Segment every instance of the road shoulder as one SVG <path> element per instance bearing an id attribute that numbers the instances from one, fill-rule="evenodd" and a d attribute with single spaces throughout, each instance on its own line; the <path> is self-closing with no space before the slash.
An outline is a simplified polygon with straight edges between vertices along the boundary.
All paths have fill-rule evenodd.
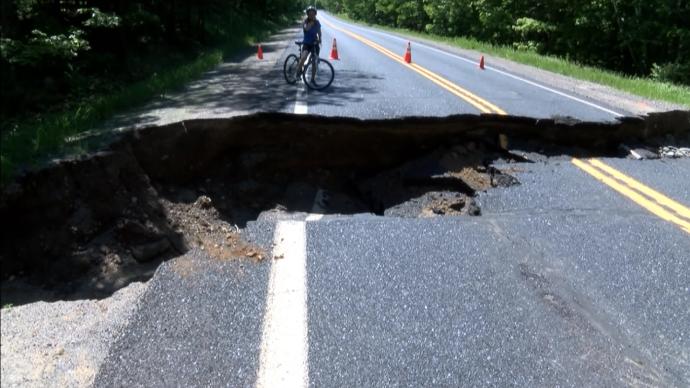
<path id="1" fill-rule="evenodd" d="M 394 36 L 414 42 L 418 42 L 436 49 L 471 60 L 476 60 L 478 65 L 482 55 L 484 55 L 487 69 L 494 68 L 562 92 L 567 93 L 579 98 L 589 99 L 606 104 L 636 115 L 643 115 L 653 112 L 676 110 L 687 110 L 688 107 L 662 101 L 658 101 L 635 95 L 607 86 L 588 81 L 578 79 L 490 55 L 473 50 L 466 49 L 425 38 L 410 36 L 396 32 L 382 31 L 378 30 L 378 32 Z M 332 15 L 328 15 L 343 23 L 352 25 L 352 22 L 342 20 Z M 357 26 L 371 29 L 372 27 L 356 23 Z"/>
<path id="2" fill-rule="evenodd" d="M 98 369 L 106 356 L 110 345 L 124 328 L 136 310 L 139 301 L 147 287 L 147 283 L 133 283 L 108 298 L 100 300 L 63 301 L 50 303 L 38 302 L 15 307 L 3 308 L 1 314 L 2 325 L 1 370 L 3 387 L 56 386 L 87 387 L 91 385 Z"/>

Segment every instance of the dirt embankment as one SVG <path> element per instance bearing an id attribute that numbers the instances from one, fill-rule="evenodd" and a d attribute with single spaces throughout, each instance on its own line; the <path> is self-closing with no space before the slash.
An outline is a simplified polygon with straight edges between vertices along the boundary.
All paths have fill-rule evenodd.
<path id="1" fill-rule="evenodd" d="M 681 111 L 650 115 L 644 118 L 625 118 L 615 123 L 592 123 L 491 115 L 368 121 L 280 114 L 259 114 L 228 119 L 196 120 L 128 132 L 105 151 L 79 159 L 63 161 L 24 176 L 3 190 L 0 203 L 3 302 L 22 303 L 9 293 L 17 280 L 57 292 L 55 298 L 106 296 L 130 282 L 147 279 L 161 261 L 181 254 L 192 246 L 202 247 L 219 260 L 242 256 L 260 260 L 267 255 L 240 238 L 240 228 L 263 212 L 314 211 L 317 196 L 318 212 L 346 214 L 364 212 L 404 217 L 482 214 L 472 198 L 480 191 L 519 183 L 507 173 L 491 167 L 495 160 L 524 160 L 513 150 L 582 156 L 617 154 L 621 143 L 655 145 L 653 139 L 684 138 L 690 133 L 690 112 Z"/>

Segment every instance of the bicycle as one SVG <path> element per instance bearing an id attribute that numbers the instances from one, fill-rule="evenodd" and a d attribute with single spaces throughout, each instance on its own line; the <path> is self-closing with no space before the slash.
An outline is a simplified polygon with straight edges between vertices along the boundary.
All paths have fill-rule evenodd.
<path id="1" fill-rule="evenodd" d="M 301 76 L 305 84 L 311 89 L 318 90 L 322 90 L 330 86 L 334 79 L 334 67 L 326 60 L 318 57 L 315 47 L 310 53 L 301 72 Z M 288 84 L 295 84 L 299 78 L 298 73 L 299 58 L 301 57 L 303 50 L 303 44 L 299 40 L 294 43 L 299 46 L 299 55 L 291 54 L 286 58 L 284 65 L 284 77 Z"/>

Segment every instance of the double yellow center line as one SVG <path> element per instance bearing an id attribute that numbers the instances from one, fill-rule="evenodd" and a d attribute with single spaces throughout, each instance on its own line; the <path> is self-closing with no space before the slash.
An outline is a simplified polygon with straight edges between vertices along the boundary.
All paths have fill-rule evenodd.
<path id="1" fill-rule="evenodd" d="M 681 229 L 690 234 L 690 208 L 683 205 L 628 176 L 597 159 L 579 160 L 581 159 L 573 159 L 572 163 L 595 178 L 649 211 L 659 217 L 680 227 Z"/>
<path id="2" fill-rule="evenodd" d="M 661 218 L 677 225 L 686 232 L 690 234 L 690 209 L 666 196 L 639 182 L 597 159 L 591 159 L 585 160 L 573 159 L 572 163 L 595 178 L 644 208 Z M 330 28 L 339 31 L 364 44 L 378 51 L 393 60 L 414 71 L 470 104 L 483 113 L 494 113 L 502 115 L 507 114 L 504 110 L 437 74 L 425 68 L 414 63 L 408 64 L 401 57 L 382 46 L 357 34 L 339 27 L 329 22 L 324 21 Z"/>
<path id="3" fill-rule="evenodd" d="M 322 21 L 333 29 L 341 32 L 364 44 L 373 48 L 386 56 L 416 72 L 426 78 L 475 107 L 482 113 L 494 113 L 502 115 L 506 115 L 507 113 L 495 105 L 487 101 L 465 89 L 435 73 L 425 68 L 414 63 L 408 64 L 399 56 L 382 46 L 357 34 L 341 28 L 326 21 Z"/>

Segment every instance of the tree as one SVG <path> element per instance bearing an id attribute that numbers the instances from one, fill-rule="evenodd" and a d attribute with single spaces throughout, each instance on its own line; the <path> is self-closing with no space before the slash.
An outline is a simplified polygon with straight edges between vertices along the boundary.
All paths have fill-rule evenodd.
<path id="1" fill-rule="evenodd" d="M 690 3 L 686 0 L 434 0 L 322 0 L 324 6 L 363 21 L 429 32 L 445 36 L 466 36 L 497 44 L 511 45 L 516 48 L 561 56 L 586 64 L 599 66 L 633 75 L 652 76 L 659 79 L 690 85 Z"/>

